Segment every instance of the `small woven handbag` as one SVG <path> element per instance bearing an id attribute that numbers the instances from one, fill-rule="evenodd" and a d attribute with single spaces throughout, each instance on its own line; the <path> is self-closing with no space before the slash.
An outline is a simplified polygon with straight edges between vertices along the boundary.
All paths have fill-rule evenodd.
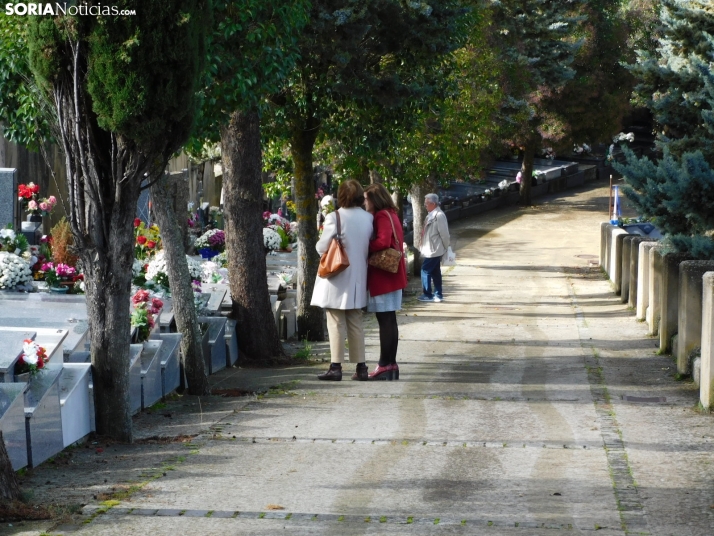
<path id="1" fill-rule="evenodd" d="M 341 225 L 339 212 L 335 210 L 336 218 L 336 234 L 331 241 L 328 250 L 322 255 L 318 270 L 318 276 L 324 279 L 326 279 L 342 272 L 350 265 L 349 260 L 342 242 Z"/>
<path id="2" fill-rule="evenodd" d="M 402 263 L 403 253 L 391 247 L 372 253 L 367 260 L 369 265 L 391 273 L 396 273 L 398 272 L 400 261 Z M 392 226 L 394 240 L 397 244 L 399 243 L 391 214 L 388 213 L 389 219 Z"/>

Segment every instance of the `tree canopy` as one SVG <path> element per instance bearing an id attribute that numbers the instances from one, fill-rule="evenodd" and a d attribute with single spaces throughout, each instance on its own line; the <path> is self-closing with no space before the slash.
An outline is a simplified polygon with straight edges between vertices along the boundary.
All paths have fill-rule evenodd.
<path id="1" fill-rule="evenodd" d="M 714 39 L 714 5 L 705 0 L 663 0 L 662 22 L 663 34 L 659 41 L 656 53 L 641 51 L 636 64 L 631 68 L 639 83 L 636 89 L 653 113 L 658 129 L 657 146 L 662 156 L 654 161 L 646 157 L 638 158 L 630 151 L 626 151 L 627 163 L 619 167 L 629 186 L 626 193 L 642 216 L 652 219 L 666 233 L 669 246 L 678 251 L 688 253 L 699 258 L 714 259 L 714 210 L 714 137 Z"/>

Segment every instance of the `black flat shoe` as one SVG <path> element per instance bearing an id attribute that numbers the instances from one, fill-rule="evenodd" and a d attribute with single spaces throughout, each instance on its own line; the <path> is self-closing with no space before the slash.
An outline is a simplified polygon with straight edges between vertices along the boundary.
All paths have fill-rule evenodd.
<path id="1" fill-rule="evenodd" d="M 342 371 L 341 366 L 335 367 L 331 365 L 329 369 L 324 373 L 318 375 L 317 377 L 319 380 L 334 381 L 341 381 L 342 377 Z"/>

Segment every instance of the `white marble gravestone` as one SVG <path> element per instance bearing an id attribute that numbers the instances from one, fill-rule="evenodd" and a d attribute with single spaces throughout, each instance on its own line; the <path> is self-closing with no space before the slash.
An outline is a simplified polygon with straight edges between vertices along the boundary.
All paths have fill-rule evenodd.
<path id="1" fill-rule="evenodd" d="M 0 383 L 0 428 L 3 438 L 12 466 L 15 471 L 27 466 L 28 462 L 27 436 L 25 426 L 24 400 L 27 383 Z"/>

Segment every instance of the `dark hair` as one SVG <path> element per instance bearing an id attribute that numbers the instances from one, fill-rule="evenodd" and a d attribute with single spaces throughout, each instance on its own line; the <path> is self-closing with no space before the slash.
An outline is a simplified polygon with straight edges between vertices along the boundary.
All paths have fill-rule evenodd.
<path id="1" fill-rule="evenodd" d="M 340 184 L 337 195 L 337 200 L 340 207 L 342 208 L 361 207 L 364 203 L 364 192 L 362 187 L 358 181 L 354 180 L 349 180 Z"/>
<path id="2" fill-rule="evenodd" d="M 366 197 L 368 197 L 371 203 L 374 208 L 375 212 L 387 209 L 392 209 L 396 211 L 396 207 L 391 196 L 385 187 L 379 183 L 374 183 L 367 187 L 364 192 Z"/>

